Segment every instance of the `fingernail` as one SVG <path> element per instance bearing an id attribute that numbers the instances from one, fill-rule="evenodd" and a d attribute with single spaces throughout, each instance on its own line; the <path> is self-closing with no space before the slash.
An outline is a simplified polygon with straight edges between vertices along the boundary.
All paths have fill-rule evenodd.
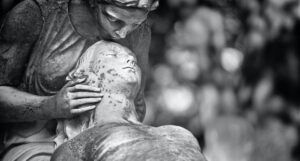
<path id="1" fill-rule="evenodd" d="M 84 75 L 84 76 L 79 77 L 80 80 L 84 80 L 87 79 L 87 76 Z"/>
<path id="2" fill-rule="evenodd" d="M 78 81 L 83 81 L 87 78 L 79 78 Z"/>

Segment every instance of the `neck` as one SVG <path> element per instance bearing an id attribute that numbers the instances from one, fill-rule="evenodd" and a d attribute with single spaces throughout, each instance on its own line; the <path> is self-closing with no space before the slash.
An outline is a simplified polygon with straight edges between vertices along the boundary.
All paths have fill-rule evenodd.
<path id="1" fill-rule="evenodd" d="M 125 122 L 130 123 L 139 123 L 137 119 L 137 115 L 135 110 L 134 99 L 127 97 L 124 94 L 106 93 L 99 104 L 97 106 L 95 112 L 95 121 L 97 125 L 101 125 L 114 122 L 119 123 Z"/>

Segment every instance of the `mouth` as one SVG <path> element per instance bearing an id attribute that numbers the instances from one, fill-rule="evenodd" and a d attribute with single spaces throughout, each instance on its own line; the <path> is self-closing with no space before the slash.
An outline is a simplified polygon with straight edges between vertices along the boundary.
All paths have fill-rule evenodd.
<path id="1" fill-rule="evenodd" d="M 123 38 L 118 35 L 114 33 L 113 33 L 109 35 L 111 36 L 110 37 L 114 40 L 122 39 Z"/>
<path id="2" fill-rule="evenodd" d="M 124 67 L 121 69 L 130 69 L 131 71 L 135 71 L 137 70 L 133 67 L 129 66 L 128 67 Z"/>
<path id="3" fill-rule="evenodd" d="M 114 35 L 110 37 L 114 40 L 118 40 L 122 38 L 119 37 Z"/>

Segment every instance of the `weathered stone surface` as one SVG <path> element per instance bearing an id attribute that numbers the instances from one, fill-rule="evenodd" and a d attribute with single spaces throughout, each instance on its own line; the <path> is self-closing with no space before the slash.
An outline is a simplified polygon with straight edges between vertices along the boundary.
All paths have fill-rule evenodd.
<path id="1" fill-rule="evenodd" d="M 201 154 L 199 145 L 191 133 L 181 127 L 173 126 L 152 127 L 144 125 L 112 123 L 92 128 L 88 130 L 62 145 L 57 149 L 52 158 L 52 161 L 82 161 L 86 160 L 93 161 L 142 161 L 146 160 L 153 161 L 174 161 L 172 160 L 181 161 L 205 161 L 205 157 Z"/>

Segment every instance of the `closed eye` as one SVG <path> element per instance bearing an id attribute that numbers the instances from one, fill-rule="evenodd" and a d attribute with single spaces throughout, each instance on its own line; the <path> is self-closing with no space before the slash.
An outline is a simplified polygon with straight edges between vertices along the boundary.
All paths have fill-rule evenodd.
<path id="1" fill-rule="evenodd" d="M 117 57 L 117 54 L 106 54 L 106 56 L 115 57 Z"/>
<path id="2" fill-rule="evenodd" d="M 107 19 L 112 22 L 115 22 L 120 20 L 116 18 L 107 14 Z"/>
<path id="3" fill-rule="evenodd" d="M 121 20 L 111 15 L 104 11 L 103 12 L 103 13 L 107 19 L 111 22 L 121 22 Z"/>

